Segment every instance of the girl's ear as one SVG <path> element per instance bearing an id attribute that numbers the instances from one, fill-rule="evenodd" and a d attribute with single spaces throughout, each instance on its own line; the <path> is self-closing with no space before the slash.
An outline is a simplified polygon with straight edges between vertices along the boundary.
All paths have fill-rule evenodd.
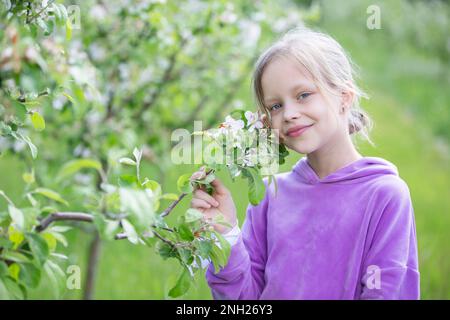
<path id="1" fill-rule="evenodd" d="M 341 104 L 340 111 L 341 113 L 345 113 L 346 111 L 347 110 L 351 108 L 355 95 L 353 91 L 354 90 L 346 90 L 348 91 L 343 91 L 341 97 Z"/>

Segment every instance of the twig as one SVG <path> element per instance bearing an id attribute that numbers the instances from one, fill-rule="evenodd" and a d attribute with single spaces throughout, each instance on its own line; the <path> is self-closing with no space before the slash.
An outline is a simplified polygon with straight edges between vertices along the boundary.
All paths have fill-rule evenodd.
<path id="1" fill-rule="evenodd" d="M 182 193 L 178 198 L 178 199 L 174 201 L 170 204 L 168 208 L 166 208 L 160 216 L 163 217 L 167 216 L 173 209 L 187 194 L 188 193 Z"/>
<path id="2" fill-rule="evenodd" d="M 37 231 L 40 232 L 46 229 L 52 222 L 57 221 L 65 220 L 80 221 L 93 222 L 93 216 L 89 214 L 85 213 L 77 212 L 56 212 L 51 214 L 42 220 L 41 222 L 36 228 Z"/>
<path id="3" fill-rule="evenodd" d="M 28 24 L 32 22 L 34 18 L 36 18 L 38 16 L 54 2 L 56 0 L 50 0 L 45 7 L 44 7 L 38 12 L 32 16 L 26 21 L 27 23 Z"/>

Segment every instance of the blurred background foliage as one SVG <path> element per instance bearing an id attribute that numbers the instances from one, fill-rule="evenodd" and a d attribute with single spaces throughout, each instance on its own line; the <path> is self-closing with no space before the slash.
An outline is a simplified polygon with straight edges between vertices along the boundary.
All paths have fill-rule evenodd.
<path id="1" fill-rule="evenodd" d="M 409 185 L 415 210 L 419 247 L 422 299 L 450 299 L 450 258 L 448 254 L 450 219 L 450 172 L 449 165 L 450 123 L 449 98 L 450 8 L 446 1 L 267 1 L 202 1 L 198 0 L 176 1 L 153 0 L 139 1 L 55 1 L 68 6 L 74 5 L 79 8 L 80 28 L 37 23 L 37 27 L 30 29 L 22 19 L 8 19 L 5 9 L 9 1 L 3 0 L 0 24 L 0 113 L 5 118 L 14 99 L 24 98 L 31 108 L 44 117 L 46 126 L 44 131 L 34 130 L 28 117 L 20 130 L 38 149 L 37 157 L 33 160 L 26 142 L 0 135 L 0 187 L 17 203 L 25 203 L 23 173 L 33 169 L 40 184 L 59 191 L 69 202 L 72 210 L 84 210 L 96 195 L 96 176 L 88 172 L 78 173 L 73 180 L 55 181 L 55 174 L 70 159 L 88 157 L 100 160 L 112 178 L 118 169 L 117 158 L 132 151 L 135 146 L 144 146 L 144 173 L 162 184 L 165 192 L 176 192 L 176 180 L 180 174 L 193 171 L 194 165 L 175 165 L 170 161 L 171 133 L 176 128 L 193 129 L 193 120 L 203 120 L 203 128 L 216 126 L 228 112 L 236 108 L 255 109 L 250 83 L 253 64 L 259 53 L 286 30 L 303 24 L 329 33 L 337 39 L 360 67 L 360 85 L 369 93 L 370 99 L 361 103 L 375 121 L 373 136 L 376 147 L 362 143 L 359 147 L 362 155 L 383 157 L 397 165 L 401 176 Z M 165 293 L 176 281 L 178 270 L 175 261 L 164 261 L 147 247 L 133 245 L 124 241 L 102 241 L 95 244 L 99 254 L 94 299 L 166 299 Z M 61 249 L 69 256 L 69 264 L 81 265 L 84 282 L 91 249 L 97 240 L 90 225 L 80 224 L 68 234 L 69 246 Z M 228 176 L 221 176 L 232 192 L 242 226 L 248 201 L 245 182 L 232 183 Z M 185 299 L 212 299 L 203 275 L 198 275 L 198 280 Z M 381 29 L 370 30 L 366 24 L 369 5 L 378 5 L 381 15 Z M 41 286 L 31 292 L 31 298 L 52 299 L 50 281 L 42 281 Z M 292 153 L 280 171 L 288 171 L 302 155 Z M 62 298 L 78 299 L 83 297 L 83 290 L 68 290 Z M 184 199 L 179 212 L 188 207 L 189 199 Z M 6 204 L 0 201 L 0 210 L 5 210 Z"/>

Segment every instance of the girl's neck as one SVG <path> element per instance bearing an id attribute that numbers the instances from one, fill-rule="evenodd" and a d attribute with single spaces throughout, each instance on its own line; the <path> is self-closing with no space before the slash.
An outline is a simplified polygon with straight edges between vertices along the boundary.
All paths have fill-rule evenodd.
<path id="1" fill-rule="evenodd" d="M 333 139 L 319 149 L 311 153 L 307 154 L 307 158 L 308 162 L 320 179 L 321 179 L 357 160 L 361 159 L 363 157 L 356 149 L 351 140 L 350 136 L 347 133 L 346 135 Z"/>

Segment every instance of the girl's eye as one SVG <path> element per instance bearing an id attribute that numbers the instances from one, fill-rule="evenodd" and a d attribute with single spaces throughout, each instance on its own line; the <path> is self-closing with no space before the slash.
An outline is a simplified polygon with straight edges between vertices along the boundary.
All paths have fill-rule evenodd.
<path id="1" fill-rule="evenodd" d="M 305 99 L 311 95 L 311 93 L 307 92 L 303 93 L 298 96 L 298 99 L 304 100 Z"/>
<path id="2" fill-rule="evenodd" d="M 274 104 L 276 105 L 272 105 L 270 108 L 271 111 L 275 110 L 279 109 L 277 108 L 282 106 L 279 104 Z"/>

